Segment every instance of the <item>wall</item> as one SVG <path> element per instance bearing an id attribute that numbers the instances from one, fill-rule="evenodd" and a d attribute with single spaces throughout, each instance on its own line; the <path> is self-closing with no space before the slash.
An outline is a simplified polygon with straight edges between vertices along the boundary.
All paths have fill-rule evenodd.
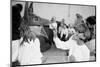
<path id="1" fill-rule="evenodd" d="M 60 21 L 64 18 L 65 19 L 65 23 L 68 24 L 70 23 L 74 23 L 75 18 L 76 18 L 75 14 L 78 13 L 82 15 L 84 17 L 82 18 L 87 18 L 88 16 L 95 15 L 95 7 L 91 6 L 87 6 L 75 5 L 69 5 L 65 4 L 67 5 L 63 4 L 54 4 L 40 3 L 34 3 L 33 5 L 34 13 L 41 17 L 45 18 L 49 20 L 51 20 L 51 18 L 55 16 L 57 21 L 58 19 Z M 13 2 L 13 4 L 20 3 L 23 5 L 23 9 L 21 13 L 22 17 L 24 14 L 24 10 L 25 2 L 15 2 L 17 3 Z"/>

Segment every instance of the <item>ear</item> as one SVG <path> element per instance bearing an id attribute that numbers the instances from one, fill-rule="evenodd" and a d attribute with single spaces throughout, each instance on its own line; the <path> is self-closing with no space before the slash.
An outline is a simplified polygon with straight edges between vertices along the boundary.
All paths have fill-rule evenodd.
<path id="1" fill-rule="evenodd" d="M 81 15 L 77 13 L 76 15 L 77 19 L 83 19 L 82 15 Z"/>

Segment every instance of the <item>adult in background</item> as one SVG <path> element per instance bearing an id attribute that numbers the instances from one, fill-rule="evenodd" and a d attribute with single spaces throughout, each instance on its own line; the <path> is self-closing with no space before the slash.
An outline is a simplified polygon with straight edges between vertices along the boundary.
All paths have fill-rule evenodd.
<path id="1" fill-rule="evenodd" d="M 12 41 L 13 39 L 12 44 L 12 54 L 14 54 L 17 50 L 19 45 L 17 44 L 20 44 L 20 33 L 19 29 L 22 17 L 21 18 L 20 12 L 22 11 L 23 7 L 21 4 L 16 4 L 12 6 Z M 15 60 L 17 61 L 15 61 L 12 63 L 12 67 L 17 67 L 15 66 L 20 64 L 19 61 Z"/>
<path id="2" fill-rule="evenodd" d="M 15 4 L 17 5 L 13 5 L 12 8 L 12 40 L 15 40 L 20 39 L 20 33 L 19 29 L 22 17 L 21 18 L 20 12 L 21 12 L 23 8 L 21 4 Z"/>

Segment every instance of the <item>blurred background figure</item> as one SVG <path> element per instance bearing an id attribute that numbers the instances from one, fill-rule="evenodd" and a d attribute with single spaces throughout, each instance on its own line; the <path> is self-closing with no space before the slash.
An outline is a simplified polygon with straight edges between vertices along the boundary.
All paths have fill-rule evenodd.
<path id="1" fill-rule="evenodd" d="M 24 7 L 20 4 L 16 4 L 12 6 L 12 40 L 20 39 L 20 31 L 19 30 L 20 24 L 22 20 L 21 21 L 22 18 L 20 14 L 23 8 Z"/>
<path id="2" fill-rule="evenodd" d="M 77 17 L 75 21 L 75 22 L 74 26 L 75 24 L 74 29 L 78 32 L 84 34 L 80 36 L 79 36 L 81 41 L 83 41 L 86 45 L 90 51 L 90 60 L 97 60 L 95 59 L 96 55 L 96 51 L 95 53 L 96 50 L 95 45 L 96 47 L 95 40 L 96 34 L 95 30 L 96 24 L 96 17 L 95 16 L 91 16 L 87 17 L 84 21 L 82 15 L 78 14 L 76 14 L 76 18 Z"/>
<path id="3" fill-rule="evenodd" d="M 50 29 L 57 29 L 56 17 L 52 17 L 51 20 L 51 24 L 49 25 Z"/>
<path id="4" fill-rule="evenodd" d="M 60 38 L 62 41 L 65 41 L 68 36 L 68 29 L 65 23 L 65 20 L 63 19 L 62 18 L 61 25 L 59 28 Z"/>
<path id="5" fill-rule="evenodd" d="M 18 51 L 20 43 L 22 40 L 20 36 L 20 32 L 19 28 L 22 20 L 21 14 L 20 14 L 23 8 L 24 7 L 20 4 L 16 4 L 12 6 L 12 58 L 13 56 L 12 60 L 14 59 L 13 55 L 15 55 L 15 58 Z M 17 67 L 15 66 L 20 64 L 18 60 L 14 60 L 16 61 L 12 61 L 12 66 L 13 67 Z"/>

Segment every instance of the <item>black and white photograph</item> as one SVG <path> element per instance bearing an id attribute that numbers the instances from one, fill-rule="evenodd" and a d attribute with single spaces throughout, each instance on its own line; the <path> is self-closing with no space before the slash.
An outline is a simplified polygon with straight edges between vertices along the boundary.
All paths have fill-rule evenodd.
<path id="1" fill-rule="evenodd" d="M 11 8 L 11 50 L 11 67 L 26 66 L 24 67 L 31 66 L 29 67 L 36 65 L 56 64 L 64 63 L 65 64 L 70 63 L 91 62 L 95 62 L 96 60 L 96 5 L 90 5 L 76 4 L 60 3 L 44 2 L 28 1 L 12 0 L 10 8 Z"/>

